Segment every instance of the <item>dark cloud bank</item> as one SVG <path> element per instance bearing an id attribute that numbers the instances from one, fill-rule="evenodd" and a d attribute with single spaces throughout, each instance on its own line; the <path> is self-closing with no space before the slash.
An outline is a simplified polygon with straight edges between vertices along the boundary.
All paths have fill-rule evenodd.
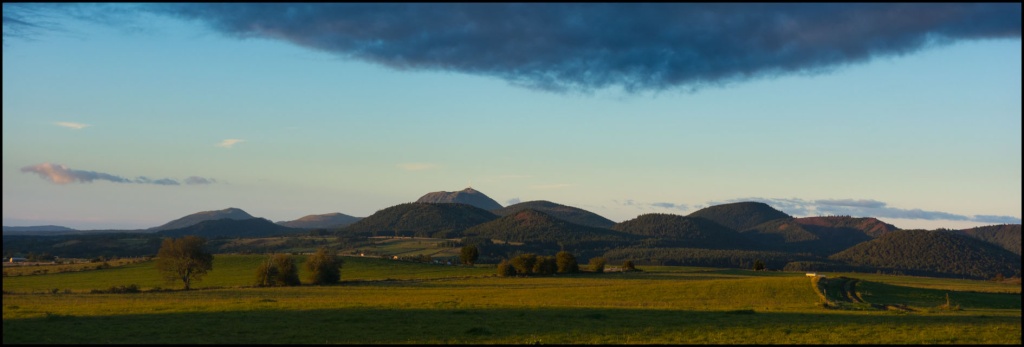
<path id="1" fill-rule="evenodd" d="M 689 89 L 780 75 L 825 72 L 847 64 L 868 62 L 871 58 L 907 54 L 932 46 L 966 40 L 1021 37 L 1021 3 L 860 4 L 836 3 L 814 4 L 604 4 L 268 4 L 209 4 L 137 4 L 131 9 L 202 22 L 220 33 L 241 38 L 266 38 L 280 40 L 346 57 L 400 69 L 449 71 L 497 77 L 516 85 L 552 91 L 590 91 L 616 86 L 630 92 Z M 41 26 L 17 7 L 4 3 L 4 36 Z M 101 21 L 125 22 L 111 6 L 95 7 Z M 83 9 L 71 6 L 80 17 Z"/>

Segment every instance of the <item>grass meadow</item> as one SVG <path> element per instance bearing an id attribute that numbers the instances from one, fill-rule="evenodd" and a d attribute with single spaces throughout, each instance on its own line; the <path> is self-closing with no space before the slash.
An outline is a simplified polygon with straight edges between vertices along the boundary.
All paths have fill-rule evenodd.
<path id="1" fill-rule="evenodd" d="M 907 305 L 916 311 L 824 309 L 814 285 L 803 273 L 769 272 L 683 267 L 640 267 L 644 272 L 564 275 L 550 277 L 496 278 L 494 266 L 479 265 L 472 267 L 421 264 L 370 258 L 346 257 L 340 285 L 262 288 L 252 287 L 255 268 L 265 256 L 245 255 L 216 255 L 214 269 L 190 291 L 146 291 L 158 287 L 179 289 L 182 285 L 164 283 L 150 261 L 98 270 L 5 277 L 3 283 L 3 343 L 306 343 L 441 344 L 459 343 L 624 344 L 764 344 L 857 343 L 1020 344 L 1020 286 L 986 282 L 913 277 L 849 274 L 840 275 L 861 279 L 856 289 L 868 302 Z M 130 284 L 138 285 L 145 292 L 124 294 L 92 294 L 88 291 Z M 961 310 L 938 310 L 948 294 Z"/>

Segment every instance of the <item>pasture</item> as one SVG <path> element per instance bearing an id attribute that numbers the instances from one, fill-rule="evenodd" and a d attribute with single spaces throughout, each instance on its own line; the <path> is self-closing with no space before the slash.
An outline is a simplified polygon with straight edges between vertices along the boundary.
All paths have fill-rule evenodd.
<path id="1" fill-rule="evenodd" d="M 99 270 L 6 277 L 3 283 L 3 334 L 5 343 L 311 343 L 503 343 L 608 344 L 641 343 L 692 344 L 919 343 L 967 344 L 980 343 L 1015 344 L 1021 342 L 1020 286 L 984 282 L 914 277 L 844 274 L 861 280 L 858 286 L 866 301 L 915 307 L 913 312 L 878 310 L 834 310 L 822 308 L 813 282 L 802 273 L 768 272 L 682 267 L 640 267 L 644 272 L 562 275 L 549 277 L 496 278 L 494 266 L 462 267 L 401 262 L 372 258 L 346 257 L 340 285 L 261 288 L 251 287 L 255 268 L 265 256 L 245 255 L 216 255 L 214 269 L 190 291 L 148 291 L 154 288 L 181 288 L 164 283 L 150 261 Z M 90 294 L 89 290 L 136 283 L 145 292 L 122 294 Z M 960 306 L 960 311 L 936 310 L 948 293 Z"/>

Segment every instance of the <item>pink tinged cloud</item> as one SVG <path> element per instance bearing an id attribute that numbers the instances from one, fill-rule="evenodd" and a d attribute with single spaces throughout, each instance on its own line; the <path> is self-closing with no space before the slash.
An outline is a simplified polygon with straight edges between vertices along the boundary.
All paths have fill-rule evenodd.
<path id="1" fill-rule="evenodd" d="M 152 184 L 159 185 L 180 185 L 179 181 L 169 178 L 151 179 L 144 176 L 140 176 L 134 179 L 130 179 L 111 174 L 93 171 L 79 170 L 72 169 L 60 164 L 44 163 L 20 168 L 23 173 L 35 173 L 41 178 L 56 184 L 62 185 L 72 183 L 90 183 L 96 180 L 103 180 L 118 183 Z M 185 184 L 193 185 L 200 184 L 208 184 L 216 182 L 215 180 L 196 176 L 190 176 L 184 180 Z"/>

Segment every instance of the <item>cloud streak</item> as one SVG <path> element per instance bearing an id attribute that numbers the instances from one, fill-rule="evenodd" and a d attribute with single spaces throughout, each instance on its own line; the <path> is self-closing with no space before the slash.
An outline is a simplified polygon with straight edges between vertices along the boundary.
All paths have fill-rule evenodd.
<path id="1" fill-rule="evenodd" d="M 149 184 L 158 185 L 182 185 L 176 180 L 168 178 L 153 179 L 143 176 L 141 176 L 131 179 L 107 173 L 92 171 L 72 169 L 60 164 L 42 163 L 21 168 L 20 172 L 37 174 L 41 178 L 55 184 L 61 185 L 73 183 L 90 183 L 94 181 L 107 181 L 117 183 Z M 188 185 L 203 184 L 208 184 L 216 182 L 215 180 L 196 176 L 190 176 L 183 181 Z"/>
<path id="2" fill-rule="evenodd" d="M 225 139 L 216 145 L 216 146 L 224 148 L 231 148 L 235 145 L 241 142 L 245 141 L 241 139 Z"/>
<path id="3" fill-rule="evenodd" d="M 58 126 L 79 130 L 90 126 L 92 125 L 87 124 L 72 122 L 55 122 L 53 124 Z"/>
<path id="4" fill-rule="evenodd" d="M 4 4 L 4 38 L 51 25 L 53 13 L 64 11 L 81 18 L 124 26 L 132 23 L 126 13 L 139 12 L 176 17 L 200 23 L 230 37 L 280 40 L 343 57 L 403 70 L 445 71 L 496 77 L 518 86 L 553 91 L 589 91 L 618 86 L 629 92 L 658 91 L 677 88 L 692 89 L 784 75 L 824 73 L 849 64 L 863 63 L 879 57 L 897 56 L 956 41 L 1021 37 L 1021 3 L 953 3 L 931 4 L 896 3 L 680 4 L 526 4 L 504 3 L 364 4 L 176 3 L 162 4 L 50 6 L 41 11 L 39 5 Z"/>

